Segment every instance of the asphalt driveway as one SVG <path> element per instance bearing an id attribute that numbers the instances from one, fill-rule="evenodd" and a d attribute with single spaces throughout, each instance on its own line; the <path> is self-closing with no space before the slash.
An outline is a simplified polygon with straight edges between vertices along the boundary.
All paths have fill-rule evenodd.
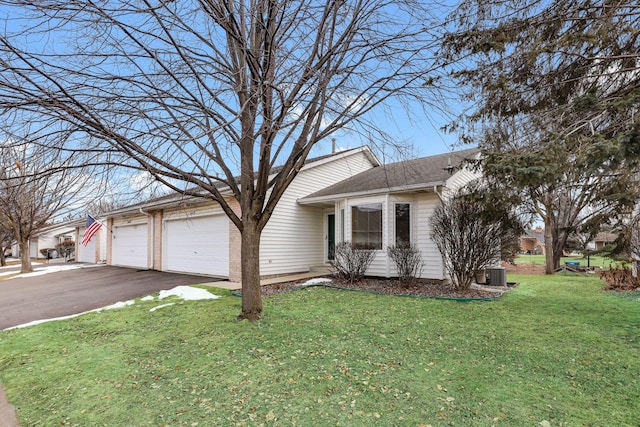
<path id="1" fill-rule="evenodd" d="M 55 272 L 33 277 L 0 280 L 0 330 L 37 320 L 59 317 L 75 314 L 132 299 L 177 286 L 211 282 L 221 280 L 216 278 L 107 266 L 88 266 L 71 270 Z"/>

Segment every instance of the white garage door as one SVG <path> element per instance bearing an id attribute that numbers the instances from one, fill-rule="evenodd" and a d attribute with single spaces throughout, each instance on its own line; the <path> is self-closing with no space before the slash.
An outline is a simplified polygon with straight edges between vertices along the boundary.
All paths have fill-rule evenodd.
<path id="1" fill-rule="evenodd" d="M 166 251 L 166 269 L 170 271 L 201 274 L 228 277 L 229 273 L 228 265 L 229 261 L 229 224 L 226 215 L 207 216 L 165 221 Z"/>
<path id="2" fill-rule="evenodd" d="M 94 263 L 96 262 L 96 242 L 98 238 L 99 231 L 92 238 L 89 243 L 85 246 L 80 243 L 78 247 L 77 261 L 81 262 Z M 82 242 L 86 228 L 82 230 L 79 236 L 79 241 Z"/>
<path id="3" fill-rule="evenodd" d="M 30 258 L 39 258 L 41 255 L 38 254 L 38 244 L 37 240 L 30 240 L 29 245 Z"/>
<path id="4" fill-rule="evenodd" d="M 133 267 L 147 269 L 148 265 L 147 223 L 118 226 L 113 226 L 112 257 L 112 264 L 120 266 Z"/>

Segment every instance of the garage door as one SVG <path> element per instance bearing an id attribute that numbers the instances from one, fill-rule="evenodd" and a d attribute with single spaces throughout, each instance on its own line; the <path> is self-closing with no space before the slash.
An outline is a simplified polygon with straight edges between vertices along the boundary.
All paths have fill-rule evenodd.
<path id="1" fill-rule="evenodd" d="M 148 268 L 147 223 L 118 226 L 113 226 L 112 255 L 112 265 L 140 268 L 144 269 Z"/>
<path id="2" fill-rule="evenodd" d="M 172 271 L 228 277 L 229 273 L 228 267 L 229 259 L 229 224 L 226 215 L 207 216 L 165 221 L 166 251 L 165 265 L 167 270 Z"/>
<path id="3" fill-rule="evenodd" d="M 96 262 L 96 242 L 99 238 L 98 235 L 94 235 L 90 242 L 85 246 L 81 244 L 78 244 L 78 248 L 77 261 L 81 262 L 94 263 Z M 82 242 L 86 228 L 80 233 L 79 241 Z"/>
<path id="4" fill-rule="evenodd" d="M 30 240 L 29 245 L 30 258 L 39 258 L 40 256 L 38 253 L 38 244 L 37 240 Z"/>

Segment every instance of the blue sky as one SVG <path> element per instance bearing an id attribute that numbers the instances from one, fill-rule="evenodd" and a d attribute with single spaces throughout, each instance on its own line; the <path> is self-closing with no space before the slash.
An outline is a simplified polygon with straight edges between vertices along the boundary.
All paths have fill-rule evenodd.
<path id="1" fill-rule="evenodd" d="M 456 135 L 445 133 L 439 129 L 448 122 L 458 113 L 456 102 L 451 103 L 447 106 L 453 110 L 442 114 L 437 111 L 428 109 L 422 105 L 417 104 L 409 107 L 413 110 L 411 119 L 406 110 L 398 105 L 394 105 L 393 101 L 389 100 L 386 105 L 374 113 L 370 120 L 388 134 L 392 140 L 403 146 L 410 147 L 408 151 L 411 156 L 425 156 L 443 153 L 466 147 L 457 146 L 458 139 Z M 334 135 L 338 147 L 347 148 L 355 147 L 370 143 L 368 139 L 357 132 L 346 129 L 340 131 Z M 5 26 L 19 25 L 19 20 L 7 10 L 0 7 L 0 18 Z M 330 152 L 332 144 L 330 138 L 319 143 L 313 151 L 316 156 Z M 390 157 L 382 160 L 387 161 L 400 160 L 397 153 L 396 158 L 391 151 Z"/>

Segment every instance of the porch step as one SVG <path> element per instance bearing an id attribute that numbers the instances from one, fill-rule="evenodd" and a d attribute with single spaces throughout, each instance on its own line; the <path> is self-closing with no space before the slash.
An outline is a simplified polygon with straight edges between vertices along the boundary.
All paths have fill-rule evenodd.
<path id="1" fill-rule="evenodd" d="M 319 265 L 315 266 L 311 266 L 309 270 L 310 273 L 315 273 L 319 275 L 331 274 L 332 270 L 331 266 L 325 265 Z"/>

